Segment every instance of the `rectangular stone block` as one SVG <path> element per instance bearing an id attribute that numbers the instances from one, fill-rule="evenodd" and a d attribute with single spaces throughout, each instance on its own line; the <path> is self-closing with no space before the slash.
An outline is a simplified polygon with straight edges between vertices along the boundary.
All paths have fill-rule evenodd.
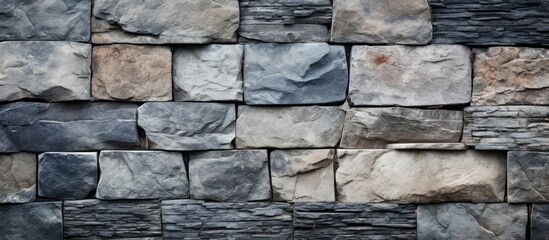
<path id="1" fill-rule="evenodd" d="M 393 143 L 444 143 L 459 142 L 462 132 L 463 120 L 461 111 L 441 110 L 430 110 L 393 107 L 391 108 L 352 108 L 347 111 L 340 146 L 344 148 L 384 148 L 386 144 Z"/>
<path id="2" fill-rule="evenodd" d="M 21 42 L 17 41 L 15 42 L 0 42 L 0 74 L 0 101 L 13 101 L 23 99 L 37 99 L 49 101 L 61 101 L 90 100 L 91 56 L 91 44 L 68 42 L 46 41 L 35 41 Z M 0 26 L 0 30 L 3 22 L 0 19 Z M 2 20 L 2 14 L 0 9 L 0 18 Z"/>
<path id="3" fill-rule="evenodd" d="M 241 42 L 258 42 L 257 41 L 273 43 L 307 42 L 327 42 L 329 39 L 329 26 L 318 24 L 296 24 L 286 25 L 278 24 L 274 25 L 268 24 L 248 24 L 246 25 L 240 25 L 239 30 L 239 36 L 238 41 Z"/>
<path id="4" fill-rule="evenodd" d="M 136 124 L 137 120 L 136 111 L 137 105 L 125 103 L 108 103 L 104 102 L 86 103 L 54 103 L 24 102 L 16 102 L 0 106 L 0 152 L 11 152 L 28 151 L 35 152 L 58 151 L 81 151 L 107 149 L 117 149 L 140 148 L 140 141 Z"/>
<path id="5" fill-rule="evenodd" d="M 337 203 L 296 203 L 294 206 L 294 226 L 295 230 L 294 239 L 353 239 L 357 238 L 366 239 L 416 239 L 416 205 L 382 204 L 359 204 Z"/>
<path id="6" fill-rule="evenodd" d="M 73 201 L 65 201 L 63 207 L 63 239 L 161 239 L 162 235 L 161 212 L 161 206 L 159 201 L 111 201 L 89 200 L 75 200 Z"/>
<path id="7" fill-rule="evenodd" d="M 505 153 L 496 152 L 462 151 L 451 152 L 447 151 L 412 151 L 380 150 L 338 150 L 339 166 L 336 172 L 336 182 L 338 201 L 343 202 L 363 203 L 374 202 L 409 203 L 462 202 L 504 202 L 506 177 Z"/>
<path id="8" fill-rule="evenodd" d="M 5 203 L 22 203 L 35 201 L 36 196 L 36 174 L 37 162 L 36 155 L 31 153 L 14 153 L 12 154 L 0 154 L 0 204 Z"/>
<path id="9" fill-rule="evenodd" d="M 238 111 L 236 144 L 237 148 L 310 148 L 333 147 L 340 141 L 343 125 L 343 121 L 345 113 L 337 107 L 316 106 L 306 107 L 263 107 L 239 106 Z"/>
<path id="10" fill-rule="evenodd" d="M 549 240 L 549 204 L 533 204 L 531 209 L 530 222 L 530 240 Z"/>
<path id="11" fill-rule="evenodd" d="M 193 200 L 167 200 L 162 202 L 162 212 L 163 234 L 164 239 L 223 239 L 228 237 L 236 239 L 261 239 L 265 238 L 280 239 L 292 239 L 293 235 L 292 216 L 293 209 L 291 204 L 286 203 L 264 202 L 234 203 L 222 203 L 208 202 Z"/>
<path id="12" fill-rule="evenodd" d="M 509 151 L 507 159 L 507 194 L 508 202 L 515 203 L 549 202 L 549 185 L 546 184 L 549 182 L 549 152 Z"/>
<path id="13" fill-rule="evenodd" d="M 35 203 L 18 204 L 8 205 L 0 205 L 0 239 L 4 239 L 8 240 L 15 239 L 30 239 L 53 240 L 58 240 L 63 239 L 63 227 L 62 206 L 62 202 L 37 202 Z"/>

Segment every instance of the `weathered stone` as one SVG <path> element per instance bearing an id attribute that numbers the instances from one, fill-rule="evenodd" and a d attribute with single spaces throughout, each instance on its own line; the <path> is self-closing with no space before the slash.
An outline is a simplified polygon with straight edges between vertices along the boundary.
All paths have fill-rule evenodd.
<path id="1" fill-rule="evenodd" d="M 459 142 L 462 132 L 463 120 L 461 111 L 415 109 L 405 108 L 393 107 L 391 108 L 352 108 L 347 111 L 341 143 L 341 147 L 346 148 L 382 148 L 389 143 L 444 143 Z"/>
<path id="2" fill-rule="evenodd" d="M 36 155 L 31 153 L 16 153 L 12 154 L 0 154 L 0 203 L 22 203 L 34 201 L 36 197 Z"/>
<path id="3" fill-rule="evenodd" d="M 31 41 L 29 42 L 0 42 L 0 87 L 0 101 L 12 101 L 22 99 L 40 99 L 48 101 L 88 100 L 90 98 L 91 58 L 91 45 L 82 43 L 68 42 L 63 42 Z M 2 15 L 0 12 L 0 20 Z"/>
<path id="4" fill-rule="evenodd" d="M 140 141 L 136 124 L 136 111 L 137 105 L 124 103 L 117 104 L 113 103 L 74 103 L 70 104 L 62 103 L 16 102 L 0 106 L 0 152 L 7 152 L 30 151 L 34 152 L 57 151 L 79 151 L 109 149 L 123 149 L 139 147 Z"/>
<path id="5" fill-rule="evenodd" d="M 263 107 L 239 106 L 238 111 L 236 144 L 237 148 L 307 148 L 334 147 L 340 140 L 345 112 L 335 107 L 324 107 L 320 106 L 302 107 L 281 107 L 283 108 Z"/>
<path id="6" fill-rule="evenodd" d="M 480 203 L 476 204 L 464 203 L 449 203 L 445 204 L 418 205 L 417 234 L 417 239 L 437 239 L 458 240 L 475 239 L 498 240 L 505 240 L 526 239 L 526 228 L 528 220 L 528 209 L 526 205 L 514 205 L 505 203 L 493 204 L 488 204 Z"/>
<path id="7" fill-rule="evenodd" d="M 89 200 L 76 200 L 72 201 L 65 201 L 63 208 L 63 223 L 64 239 L 152 239 L 161 239 L 162 234 L 161 217 L 161 207 L 159 201 L 141 201 L 137 200 L 131 201 L 111 201 Z"/>
<path id="8" fill-rule="evenodd" d="M 174 97 L 176 101 L 242 101 L 242 90 L 243 84 L 241 68 L 244 47 L 241 45 L 221 45 L 214 44 L 202 46 L 188 46 L 175 48 L 173 55 L 173 65 Z"/>
<path id="9" fill-rule="evenodd" d="M 105 100 L 144 101 L 168 101 L 172 100 L 172 79 L 171 66 L 172 56 L 170 48 L 165 46 L 140 46 L 125 44 L 112 44 L 114 45 L 99 46 L 93 47 L 93 61 L 92 68 L 94 72 L 92 82 L 92 93 L 95 98 Z"/>
<path id="10" fill-rule="evenodd" d="M 536 104 L 543 105 L 549 104 L 549 53 L 548 49 L 536 48 L 498 47 L 492 47 L 487 49 L 475 49 L 476 59 L 474 63 L 474 70 L 475 76 L 473 80 L 473 105 L 494 105 L 517 104 Z"/>
<path id="11" fill-rule="evenodd" d="M 464 109 L 464 119 L 465 123 L 462 140 L 465 144 L 476 147 L 474 149 L 491 150 L 549 150 L 549 106 L 481 106 L 477 107 L 468 107 Z"/>
<path id="12" fill-rule="evenodd" d="M 0 9 L 0 41 L 30 40 L 70 41 L 88 42 L 90 37 L 90 25 L 91 5 L 91 1 L 73 0 L 50 0 L 46 2 L 40 1 L 4 0 Z M 1 49 L 0 52 L 5 53 Z"/>
<path id="13" fill-rule="evenodd" d="M 294 206 L 294 225 L 295 231 L 294 235 L 295 239 L 416 239 L 416 206 L 412 205 L 382 204 L 356 204 L 334 203 L 296 203 Z"/>
<path id="14" fill-rule="evenodd" d="M 497 152 L 458 151 L 458 152 L 439 151 L 352 150 L 338 150 L 339 166 L 336 172 L 336 184 L 339 202 L 384 202 L 407 203 L 451 202 L 503 202 L 505 194 L 506 175 L 505 154 Z"/>
<path id="15" fill-rule="evenodd" d="M 196 150 L 227 149 L 231 148 L 231 144 L 235 136 L 235 125 L 236 118 L 235 105 L 231 104 L 209 103 L 194 103 L 188 102 L 176 103 L 173 102 L 169 103 L 145 103 L 138 108 L 139 119 L 137 124 L 144 129 L 148 138 L 150 149 L 179 150 Z"/>
<path id="16" fill-rule="evenodd" d="M 239 42 L 254 42 L 258 41 L 267 42 L 283 43 L 296 42 L 328 42 L 328 26 L 317 24 L 304 24 L 282 25 L 263 25 L 259 24 L 257 25 L 240 25 L 239 30 Z"/>
<path id="17" fill-rule="evenodd" d="M 401 44 L 426 44 L 430 42 L 432 37 L 432 31 L 430 7 L 427 0 L 410 0 L 398 1 L 398 5 L 394 1 L 386 0 L 334 0 L 331 41 L 334 42 L 367 43 L 380 44 L 384 43 Z"/>
<path id="18" fill-rule="evenodd" d="M 224 203 L 208 202 L 193 200 L 168 200 L 162 202 L 162 212 L 163 234 L 164 239 L 262 239 L 266 238 L 279 239 L 293 239 L 292 213 L 293 213 L 292 205 L 287 203 L 263 202 L 233 203 Z"/>
<path id="19" fill-rule="evenodd" d="M 189 174 L 191 198 L 220 201 L 228 201 L 237 202 L 246 201 L 265 200 L 271 198 L 271 191 L 269 177 L 268 156 L 266 150 L 234 150 L 230 151 L 212 151 L 189 154 Z"/>
<path id="20" fill-rule="evenodd" d="M 58 240 L 63 239 L 62 206 L 62 202 L 38 202 L 34 203 L 7 205 L 0 205 L 0 239 L 30 239 L 53 240 Z"/>
<path id="21" fill-rule="evenodd" d="M 99 44 L 108 43 L 148 43 L 155 44 L 180 43 L 236 42 L 236 34 L 239 24 L 239 9 L 237 0 L 226 0 L 222 1 L 208 0 L 199 1 L 191 0 L 168 0 L 146 1 L 120 0 L 116 1 L 106 0 L 95 0 L 92 22 L 92 41 Z"/>
<path id="22" fill-rule="evenodd" d="M 469 48 L 457 45 L 429 45 L 421 47 L 397 46 L 353 46 L 351 56 L 349 96 L 350 105 L 355 106 L 363 105 L 374 106 L 393 105 L 410 106 L 449 105 L 470 103 L 471 97 L 471 75 L 472 71 Z"/>
<path id="23" fill-rule="evenodd" d="M 549 240 L 549 204 L 533 204 L 531 212 L 530 229 L 530 239 L 534 240 Z"/>
<path id="24" fill-rule="evenodd" d="M 294 150 L 275 150 L 270 154 L 271 168 L 271 176 L 274 201 L 293 201 L 298 202 L 302 201 L 327 202 L 335 202 L 334 169 L 335 149 L 316 149 L 302 150 L 296 149 Z"/>
<path id="25" fill-rule="evenodd" d="M 348 78 L 344 46 L 331 46 L 325 43 L 297 43 L 295 44 L 250 44 L 245 46 L 244 73 L 244 99 L 247 105 L 261 105 L 270 104 L 277 105 L 308 104 L 339 103 L 345 101 Z"/>
<path id="26" fill-rule="evenodd" d="M 508 152 L 507 165 L 507 194 L 508 202 L 517 203 L 523 202 L 527 203 L 538 202 L 549 202 L 549 187 L 547 184 L 549 181 L 549 152 L 532 152 L 513 151 Z"/>
<path id="27" fill-rule="evenodd" d="M 76 152 L 49 152 L 38 155 L 38 195 L 41 197 L 61 199 L 82 199 L 93 193 L 97 185 L 98 172 L 97 165 L 97 153 L 93 152 L 86 153 Z"/>
<path id="28" fill-rule="evenodd" d="M 411 150 L 415 149 L 422 150 L 466 150 L 467 148 L 466 144 L 460 143 L 397 143 L 393 144 L 388 144 L 384 147 L 388 149 L 407 150 Z"/>
<path id="29" fill-rule="evenodd" d="M 100 199 L 126 199 L 187 198 L 189 195 L 189 183 L 185 166 L 181 153 L 174 152 L 152 151 L 101 151 L 99 162 L 101 173 L 97 189 L 96 197 Z"/>

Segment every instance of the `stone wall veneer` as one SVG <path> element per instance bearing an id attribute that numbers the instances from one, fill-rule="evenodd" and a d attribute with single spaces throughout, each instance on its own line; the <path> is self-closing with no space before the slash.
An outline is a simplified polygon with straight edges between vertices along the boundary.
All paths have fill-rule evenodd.
<path id="1" fill-rule="evenodd" d="M 0 205 L 0 239 L 32 239 L 55 240 L 63 239 L 63 227 L 62 206 L 62 202 L 35 202 L 37 203 L 32 203 L 12 205 Z"/>
<path id="2" fill-rule="evenodd" d="M 549 226 L 549 204 L 533 204 L 532 207 L 530 217 L 530 239 L 534 239 L 545 240 L 549 239 L 549 229 L 546 227 Z"/>
<path id="3" fill-rule="evenodd" d="M 549 182 L 549 153 L 545 152 L 508 151 L 507 164 L 507 188 L 508 202 L 515 203 L 549 202 L 549 187 L 546 182 Z"/>
<path id="4" fill-rule="evenodd" d="M 37 164 L 36 155 L 31 153 L 14 153 L 12 154 L 0 154 L 0 204 L 5 203 L 22 203 L 34 201 L 36 197 L 36 172 Z"/>

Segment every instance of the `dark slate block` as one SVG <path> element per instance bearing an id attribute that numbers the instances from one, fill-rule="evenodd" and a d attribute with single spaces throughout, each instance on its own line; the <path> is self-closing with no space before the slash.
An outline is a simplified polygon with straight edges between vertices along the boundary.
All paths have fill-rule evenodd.
<path id="1" fill-rule="evenodd" d="M 63 228 L 61 208 L 62 202 L 37 202 L 35 203 L 9 205 L 0 205 L 0 239 L 13 240 L 39 239 L 42 240 L 58 240 L 63 239 Z"/>
<path id="2" fill-rule="evenodd" d="M 549 152 L 510 151 L 512 152 L 508 152 L 507 163 L 507 194 L 508 202 L 513 202 L 518 203 L 522 202 L 526 203 L 541 202 L 549 202 L 549 185 L 547 184 L 549 181 Z"/>
<path id="3" fill-rule="evenodd" d="M 532 209 L 530 223 L 530 240 L 549 240 L 549 204 L 533 204 Z"/>

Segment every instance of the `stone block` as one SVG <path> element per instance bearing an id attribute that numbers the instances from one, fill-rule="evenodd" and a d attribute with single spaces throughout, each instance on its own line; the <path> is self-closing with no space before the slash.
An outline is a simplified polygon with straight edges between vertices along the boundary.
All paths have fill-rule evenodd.
<path id="1" fill-rule="evenodd" d="M 530 222 L 530 240 L 549 240 L 549 204 L 533 204 L 531 209 Z"/>
<path id="2" fill-rule="evenodd" d="M 8 240 L 15 239 L 30 239 L 53 240 L 58 240 L 63 239 L 63 227 L 62 206 L 62 202 L 37 202 L 35 203 L 18 204 L 8 205 L 0 205 L 0 239 L 4 239 Z"/>
<path id="3" fill-rule="evenodd" d="M 15 153 L 11 154 L 0 154 L 0 203 L 22 203 L 34 201 L 36 197 L 36 172 L 37 164 L 36 155 L 31 153 Z"/>
<path id="4" fill-rule="evenodd" d="M 256 42 L 258 41 L 272 43 L 310 42 L 327 42 L 329 38 L 328 30 L 328 26 L 319 24 L 303 24 L 281 25 L 259 24 L 255 25 L 251 24 L 249 25 L 240 25 L 239 30 L 239 42 Z"/>
<path id="5" fill-rule="evenodd" d="M 507 196 L 508 202 L 515 203 L 549 202 L 549 187 L 547 184 L 549 181 L 549 152 L 538 152 L 512 151 L 508 152 L 507 163 Z"/>
<path id="6" fill-rule="evenodd" d="M 467 150 L 467 146 L 465 144 L 461 143 L 396 143 L 394 144 L 388 144 L 384 147 L 387 149 L 406 150 L 462 150 Z"/>

